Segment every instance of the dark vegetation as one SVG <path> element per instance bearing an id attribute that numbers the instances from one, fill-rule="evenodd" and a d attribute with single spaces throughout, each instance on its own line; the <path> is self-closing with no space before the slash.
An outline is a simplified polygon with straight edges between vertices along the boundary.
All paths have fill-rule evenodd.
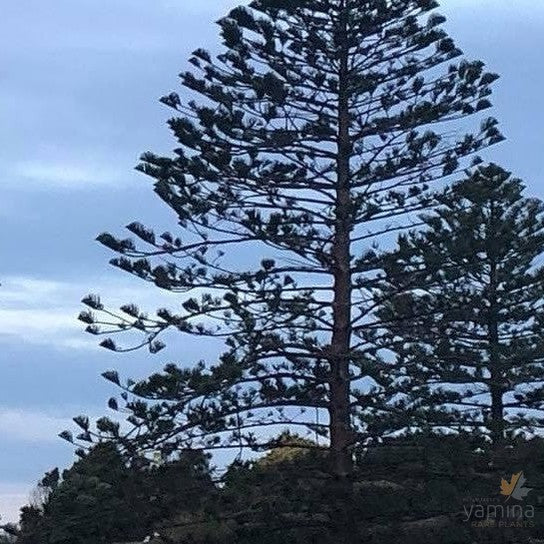
<path id="1" fill-rule="evenodd" d="M 79 461 L 58 480 L 58 475 L 41 483 L 48 491 L 41 507 L 25 507 L 22 512 L 17 542 L 27 544 L 50 543 L 90 544 L 94 542 L 141 541 L 145 535 L 156 535 L 152 541 L 158 544 L 180 543 L 217 544 L 235 543 L 246 544 L 337 543 L 333 519 L 338 504 L 330 492 L 331 484 L 326 457 L 322 452 L 302 447 L 279 447 L 254 462 L 234 462 L 220 478 L 209 469 L 204 459 L 193 456 L 181 462 L 148 469 L 125 466 L 120 455 L 109 447 L 98 446 L 84 459 Z M 544 442 L 540 439 L 516 441 L 512 446 L 499 452 L 486 449 L 486 442 L 469 435 L 439 437 L 420 434 L 386 441 L 379 446 L 363 452 L 357 457 L 354 472 L 354 509 L 360 542 L 417 544 L 421 542 L 456 544 L 473 543 L 527 543 L 541 535 L 544 528 L 542 503 L 544 499 Z M 482 521 L 470 507 L 476 499 L 487 498 L 497 505 L 508 505 L 499 494 L 501 479 L 523 470 L 531 490 L 523 505 L 524 513 L 530 504 L 535 510 L 520 529 L 517 521 L 499 513 L 494 521 L 501 527 L 479 527 Z M 306 441 L 285 433 L 281 439 L 308 445 Z"/>

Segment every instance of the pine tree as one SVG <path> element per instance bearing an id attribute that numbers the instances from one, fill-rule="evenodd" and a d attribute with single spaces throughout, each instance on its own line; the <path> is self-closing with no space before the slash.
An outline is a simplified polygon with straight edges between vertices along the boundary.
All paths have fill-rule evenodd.
<path id="1" fill-rule="evenodd" d="M 175 462 L 145 470 L 127 465 L 124 458 L 111 442 L 97 445 L 60 475 L 58 469 L 48 472 L 38 486 L 42 491 L 43 500 L 38 504 L 22 507 L 19 526 L 14 531 L 18 544 L 89 544 L 134 541 L 141 541 L 152 532 L 156 523 L 174 515 L 192 515 L 202 507 L 202 503 L 213 495 L 215 488 L 211 480 L 206 457 L 200 454 L 182 456 Z"/>
<path id="2" fill-rule="evenodd" d="M 390 319 L 389 333 L 398 350 L 397 371 L 398 395 L 395 400 L 404 413 L 403 426 L 420 426 L 422 419 L 429 428 L 472 428 L 487 432 L 496 444 L 519 432 L 533 431 L 544 424 L 544 334 L 543 330 L 544 270 L 540 265 L 544 246 L 544 202 L 523 196 L 523 183 L 496 165 L 477 168 L 472 174 L 443 193 L 437 212 L 423 217 L 425 228 L 400 237 L 398 250 L 388 257 L 389 286 L 386 292 L 404 292 L 399 296 L 393 296 L 381 311 L 384 320 Z"/>
<path id="3" fill-rule="evenodd" d="M 191 336 L 224 339 L 227 348 L 216 365 L 170 365 L 144 382 L 122 384 L 136 432 L 123 444 L 128 448 L 161 448 L 166 452 L 187 448 L 256 447 L 281 425 L 304 426 L 327 435 L 333 476 L 347 490 L 353 466 L 353 447 L 365 432 L 357 417 L 377 398 L 368 384 L 379 387 L 384 369 L 373 343 L 374 290 L 378 265 L 376 240 L 405 226 L 410 214 L 430 205 L 429 185 L 458 171 L 470 156 L 502 139 L 494 119 L 483 119 L 481 126 L 464 134 L 469 124 L 455 122 L 489 108 L 490 86 L 498 76 L 485 71 L 482 61 L 468 62 L 441 27 L 444 18 L 434 13 L 435 0 L 257 0 L 219 20 L 224 49 L 217 59 L 199 48 L 190 59 L 196 70 L 181 75 L 182 84 L 192 99 L 172 93 L 162 100 L 176 112 L 169 124 L 179 145 L 172 158 L 146 153 L 139 169 L 153 179 L 156 194 L 176 213 L 182 232 L 159 234 L 137 222 L 127 228 L 141 243 L 103 233 L 98 240 L 119 254 L 112 264 L 161 288 L 186 295 L 177 314 L 161 308 L 153 318 L 130 303 L 118 314 L 107 311 L 96 295 L 84 299 L 90 309 L 80 316 L 95 335 L 131 330 L 144 332 L 144 344 L 155 352 L 164 347 L 159 337 L 167 328 Z M 101 420 L 97 435 L 119 437 L 118 425 Z M 108 337 L 102 344 L 112 350 L 127 350 Z M 118 374 L 109 371 L 105 377 L 119 384 Z M 84 428 L 83 439 L 92 439 L 92 433 Z"/>

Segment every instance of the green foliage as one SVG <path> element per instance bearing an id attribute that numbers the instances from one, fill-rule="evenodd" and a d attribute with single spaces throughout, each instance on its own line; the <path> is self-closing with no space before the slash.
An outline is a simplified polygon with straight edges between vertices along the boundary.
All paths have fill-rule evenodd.
<path id="1" fill-rule="evenodd" d="M 544 521 L 541 497 L 544 481 L 544 442 L 540 439 L 526 441 L 519 438 L 511 448 L 491 449 L 485 440 L 470 435 L 437 437 L 420 433 L 401 438 L 390 439 L 362 451 L 354 475 L 355 482 L 353 501 L 361 542 L 411 544 L 464 544 L 468 542 L 516 544 L 528 543 L 542 533 Z M 159 543 L 178 542 L 197 544 L 251 544 L 259 541 L 265 544 L 332 544 L 338 542 L 333 521 L 335 514 L 334 485 L 322 456 L 308 450 L 305 454 L 279 460 L 275 463 L 234 463 L 229 469 L 217 494 L 197 516 L 180 515 L 159 525 L 156 531 L 165 536 Z M 535 507 L 535 517 L 524 520 L 532 523 L 522 528 L 500 527 L 480 528 L 472 524 L 470 506 L 476 503 L 506 505 L 500 493 L 500 481 L 519 471 L 523 471 L 532 490 L 522 504 Z M 496 521 L 507 521 L 499 516 Z"/>
<path id="2" fill-rule="evenodd" d="M 444 192 L 439 198 L 440 206 L 435 213 L 421 217 L 425 228 L 399 238 L 399 248 L 387 259 L 388 285 L 384 292 L 387 301 L 381 312 L 385 321 L 390 321 L 389 336 L 397 355 L 394 395 L 404 418 L 399 423 L 407 427 L 425 425 L 429 428 L 472 428 L 489 431 L 495 441 L 524 432 L 531 432 L 542 427 L 544 403 L 543 377 L 544 336 L 543 332 L 544 271 L 541 260 L 544 243 L 544 204 L 537 199 L 524 197 L 522 183 L 496 165 L 480 167 L 471 175 Z"/>
<path id="3" fill-rule="evenodd" d="M 309 454 L 313 450 L 319 449 L 316 442 L 293 434 L 287 430 L 281 434 L 273 443 L 274 448 L 269 451 L 256 462 L 260 466 L 269 466 L 273 467 L 284 462 L 295 461 L 299 458 Z"/>
<path id="4" fill-rule="evenodd" d="M 183 511 L 194 511 L 199 507 L 205 495 L 213 490 L 205 459 L 196 455 L 187 455 L 176 462 L 153 468 L 139 469 L 128 465 L 112 444 L 99 444 L 64 473 L 61 481 L 57 470 L 47 474 L 40 484 L 44 488 L 48 486 L 48 493 L 42 507 L 27 506 L 22 509 L 17 544 L 89 544 L 103 542 L 141 540 L 148 534 L 153 524 L 164 517 Z"/>
<path id="5" fill-rule="evenodd" d="M 16 541 L 16 537 L 17 529 L 13 524 L 9 524 L 0 528 L 0 544 L 14 544 Z"/>
<path id="6" fill-rule="evenodd" d="M 368 428 L 356 418 L 379 406 L 381 388 L 387 383 L 386 368 L 376 344 L 380 333 L 373 298 L 380 253 L 375 246 L 379 241 L 409 224 L 409 214 L 432 205 L 430 185 L 460 170 L 473 154 L 501 140 L 495 119 L 483 119 L 480 126 L 451 139 L 455 123 L 490 107 L 491 86 L 498 76 L 486 71 L 483 62 L 467 60 L 441 26 L 444 19 L 433 12 L 435 1 L 342 0 L 258 1 L 236 8 L 218 22 L 224 49 L 216 58 L 199 48 L 190 59 L 191 70 L 180 74 L 184 94 L 170 93 L 161 101 L 175 111 L 169 125 L 178 145 L 170 158 L 144 153 L 139 169 L 153 180 L 156 195 L 175 213 L 181 233 L 159 233 L 135 220 L 126 227 L 132 238 L 122 239 L 105 232 L 97 240 L 116 253 L 113 265 L 163 289 L 181 294 L 177 313 L 161 308 L 152 316 L 128 302 L 117 313 L 106 310 L 97 296 L 87 297 L 81 319 L 93 335 L 132 331 L 144 335 L 140 344 L 126 347 L 108 337 L 100 345 L 119 352 L 146 346 L 154 353 L 163 347 L 157 337 L 168 330 L 201 338 L 222 338 L 225 350 L 213 364 L 192 365 L 184 360 L 139 382 L 122 382 L 114 371 L 104 375 L 122 389 L 122 401 L 110 401 L 111 407 L 129 411 L 128 421 L 140 431 L 126 440 L 112 425 L 79 435 L 79 440 L 114 439 L 131 453 L 160 447 L 166 456 L 179 449 L 266 448 L 266 442 L 256 430 L 264 426 L 275 432 L 289 422 L 329 437 L 346 462 L 353 440 L 364 440 Z"/>

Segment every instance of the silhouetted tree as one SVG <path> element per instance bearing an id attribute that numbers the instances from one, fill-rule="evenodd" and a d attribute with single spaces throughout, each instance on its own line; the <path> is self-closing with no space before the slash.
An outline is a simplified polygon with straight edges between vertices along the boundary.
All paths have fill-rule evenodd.
<path id="1" fill-rule="evenodd" d="M 544 442 L 537 438 L 528 441 L 518 437 L 509 448 L 498 453 L 490 451 L 484 437 L 466 433 L 460 435 L 440 436 L 418 432 L 409 436 L 385 439 L 379 447 L 368 450 L 354 472 L 353 506 L 360 542 L 411 544 L 463 544 L 467 542 L 522 544 L 538 538 L 544 526 L 543 509 L 539 495 L 544 479 Z M 235 462 L 230 466 L 216 495 L 195 515 L 182 514 L 166 520 L 155 528 L 163 538 L 154 539 L 153 544 L 189 543 L 194 544 L 253 544 L 257 541 L 263 544 L 337 544 L 337 536 L 330 518 L 334 511 L 334 499 L 330 494 L 330 484 L 326 476 L 328 469 L 324 452 L 293 447 L 281 447 L 282 440 L 305 443 L 301 437 L 285 434 L 278 439 L 278 447 L 263 457 L 251 462 Z M 502 510 L 500 481 L 522 469 L 532 489 L 522 504 L 521 514 Z M 490 501 L 498 507 L 496 517 L 482 520 L 476 506 Z M 478 521 L 496 523 L 494 527 L 478 527 Z"/>
<path id="2" fill-rule="evenodd" d="M 331 473 L 336 481 L 340 507 L 334 516 L 342 543 L 356 539 L 344 505 L 349 505 L 354 446 L 366 433 L 359 416 L 380 399 L 377 393 L 385 370 L 374 344 L 377 333 L 373 292 L 379 266 L 374 243 L 408 224 L 410 214 L 431 205 L 429 184 L 455 173 L 467 157 L 502 139 L 494 119 L 486 119 L 476 131 L 460 120 L 489 107 L 490 86 L 498 76 L 485 72 L 483 62 L 460 60 L 461 52 L 440 26 L 444 18 L 431 11 L 438 5 L 432 0 L 255 0 L 247 7 L 236 8 L 219 21 L 224 49 L 216 58 L 198 49 L 190 60 L 197 70 L 181 75 L 183 85 L 193 97 L 189 101 L 174 92 L 162 100 L 177 113 L 168 123 L 179 145 L 171 159 L 146 153 L 139 169 L 155 180 L 155 192 L 176 214 L 181 232 L 157 234 L 137 221 L 127 228 L 142 244 L 103 233 L 98 240 L 119 254 L 112 264 L 163 289 L 183 294 L 178 313 L 161 308 L 153 318 L 130 303 L 118 313 L 107 311 L 96 295 L 83 301 L 91 308 L 80 315 L 91 333 L 108 335 L 125 330 L 142 331 L 145 337 L 141 344 L 156 352 L 163 347 L 159 335 L 170 328 L 188 336 L 225 339 L 226 350 L 215 365 L 168 365 L 164 371 L 140 382 L 122 385 L 136 431 L 124 440 L 116 424 L 102 421 L 97 432 L 83 431 L 85 440 L 97 435 L 118 439 L 128 450 L 161 449 L 166 454 L 180 449 L 258 446 L 277 425 L 303 426 L 327 435 Z M 108 349 L 124 350 L 110 337 L 101 344 Z M 119 384 L 117 373 L 108 372 L 105 377 Z"/>
<path id="3" fill-rule="evenodd" d="M 495 443 L 500 443 L 504 437 L 526 431 L 532 432 L 544 425 L 544 271 L 541 258 L 544 250 L 544 205 L 539 199 L 523 197 L 523 183 L 496 165 L 477 168 L 474 173 L 443 193 L 438 211 L 423 217 L 425 228 L 400 237 L 398 251 L 388 258 L 389 292 L 407 291 L 402 296 L 392 297 L 382 311 L 382 318 L 390 320 L 389 333 L 398 353 L 395 368 L 399 395 L 394 399 L 405 415 L 402 425 L 441 428 L 473 428 L 488 432 Z M 387 425 L 387 418 L 380 414 L 380 423 Z"/>
<path id="4" fill-rule="evenodd" d="M 114 541 L 140 541 L 150 533 L 154 524 L 167 517 L 184 512 L 195 512 L 214 489 L 205 457 L 198 455 L 185 455 L 175 462 L 155 467 L 140 468 L 128 465 L 113 444 L 99 444 L 60 476 L 58 470 L 48 473 L 39 486 L 50 485 L 41 506 L 27 506 L 22 509 L 17 544 L 79 544 L 110 543 Z"/>

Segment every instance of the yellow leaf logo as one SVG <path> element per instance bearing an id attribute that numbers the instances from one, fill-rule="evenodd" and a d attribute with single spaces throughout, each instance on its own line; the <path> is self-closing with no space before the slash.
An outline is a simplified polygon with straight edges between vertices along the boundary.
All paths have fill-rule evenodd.
<path id="1" fill-rule="evenodd" d="M 506 500 L 513 498 L 516 500 L 523 500 L 526 496 L 532 489 L 524 487 L 526 480 L 522 471 L 518 473 L 513 474 L 509 483 L 506 479 L 501 479 L 500 494 L 506 496 Z"/>

